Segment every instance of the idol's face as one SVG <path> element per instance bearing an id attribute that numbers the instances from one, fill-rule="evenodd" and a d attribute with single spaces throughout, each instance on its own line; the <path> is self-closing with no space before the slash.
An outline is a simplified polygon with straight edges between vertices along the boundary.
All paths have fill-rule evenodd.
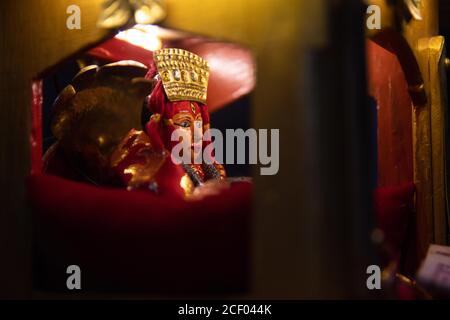
<path id="1" fill-rule="evenodd" d="M 172 119 L 175 129 L 185 130 L 191 138 L 190 140 L 191 146 L 191 152 L 193 158 L 194 154 L 202 151 L 203 125 L 201 113 L 201 110 L 199 106 L 196 102 L 184 101 L 178 102 L 173 102 L 173 110 L 174 114 Z"/>

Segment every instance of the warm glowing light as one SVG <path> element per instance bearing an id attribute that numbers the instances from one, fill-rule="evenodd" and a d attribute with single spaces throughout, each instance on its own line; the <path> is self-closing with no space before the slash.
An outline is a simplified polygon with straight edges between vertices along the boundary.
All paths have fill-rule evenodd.
<path id="1" fill-rule="evenodd" d="M 194 186 L 191 180 L 187 174 L 186 174 L 181 178 L 180 182 L 180 186 L 183 190 L 185 194 L 185 196 L 188 196 L 192 194 L 194 189 Z"/>
<path id="2" fill-rule="evenodd" d="M 162 42 L 158 35 L 158 27 L 149 25 L 137 25 L 127 30 L 120 32 L 116 35 L 116 38 L 126 41 L 133 45 L 141 47 L 147 50 L 152 51 L 158 50 L 162 48 Z"/>

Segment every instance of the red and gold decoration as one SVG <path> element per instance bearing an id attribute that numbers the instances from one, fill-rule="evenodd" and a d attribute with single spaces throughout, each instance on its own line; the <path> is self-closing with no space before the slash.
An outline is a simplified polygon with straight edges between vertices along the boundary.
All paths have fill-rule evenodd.
<path id="1" fill-rule="evenodd" d="M 187 130 L 194 137 L 195 124 L 201 123 L 201 131 L 209 129 L 210 124 L 208 108 L 205 104 L 209 73 L 208 64 L 204 59 L 190 52 L 179 49 L 164 49 L 154 53 L 155 63 L 150 69 L 139 63 L 132 61 L 123 61 L 103 66 L 88 66 L 82 69 L 69 86 L 64 89 L 56 100 L 53 113 L 52 130 L 58 141 L 44 156 L 47 172 L 63 175 L 70 171 L 69 177 L 79 176 L 77 180 L 84 180 L 100 185 L 122 185 L 129 190 L 146 189 L 158 194 L 176 194 L 187 197 L 193 194 L 196 187 L 203 187 L 209 181 L 219 181 L 226 177 L 224 167 L 219 164 L 190 164 L 176 165 L 171 161 L 170 152 L 178 142 L 171 141 L 172 132 L 177 129 Z M 152 115 L 144 127 L 140 122 L 143 104 L 151 111 Z M 62 158 L 70 165 L 62 172 L 57 160 Z M 202 149 L 209 143 L 202 141 Z M 214 184 L 208 183 L 208 190 Z"/>

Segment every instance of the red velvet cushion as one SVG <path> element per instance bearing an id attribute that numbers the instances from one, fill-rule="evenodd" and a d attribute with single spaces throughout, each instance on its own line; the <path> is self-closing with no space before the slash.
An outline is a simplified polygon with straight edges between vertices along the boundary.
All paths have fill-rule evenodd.
<path id="1" fill-rule="evenodd" d="M 395 256 L 399 258 L 405 240 L 408 224 L 409 223 L 414 211 L 414 199 L 415 187 L 413 183 L 408 183 L 397 186 L 379 188 L 375 191 L 374 198 L 374 205 L 375 209 L 377 226 L 384 232 L 386 243 Z"/>
<path id="2" fill-rule="evenodd" d="M 245 289 L 247 277 L 249 216 L 251 209 L 251 184 L 243 182 L 234 184 L 220 195 L 208 197 L 201 201 L 187 202 L 180 198 L 170 198 L 166 196 L 158 196 L 146 191 L 129 192 L 121 189 L 106 189 L 47 175 L 34 175 L 28 179 L 28 192 L 33 210 L 36 279 L 39 287 L 46 289 L 65 289 L 67 275 L 66 267 L 73 264 L 80 265 L 82 272 L 82 289 L 87 290 L 139 290 L 177 293 L 184 292 L 237 292 Z"/>

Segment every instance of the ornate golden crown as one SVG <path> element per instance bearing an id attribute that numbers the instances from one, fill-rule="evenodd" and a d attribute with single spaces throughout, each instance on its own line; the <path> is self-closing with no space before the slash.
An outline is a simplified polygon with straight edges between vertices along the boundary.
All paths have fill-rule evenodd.
<path id="1" fill-rule="evenodd" d="M 170 101 L 179 101 L 184 100 L 195 101 L 206 104 L 208 80 L 209 78 L 209 67 L 207 61 L 197 55 L 182 49 L 167 48 L 160 50 L 154 52 L 154 60 L 159 74 L 161 78 L 167 96 Z"/>

